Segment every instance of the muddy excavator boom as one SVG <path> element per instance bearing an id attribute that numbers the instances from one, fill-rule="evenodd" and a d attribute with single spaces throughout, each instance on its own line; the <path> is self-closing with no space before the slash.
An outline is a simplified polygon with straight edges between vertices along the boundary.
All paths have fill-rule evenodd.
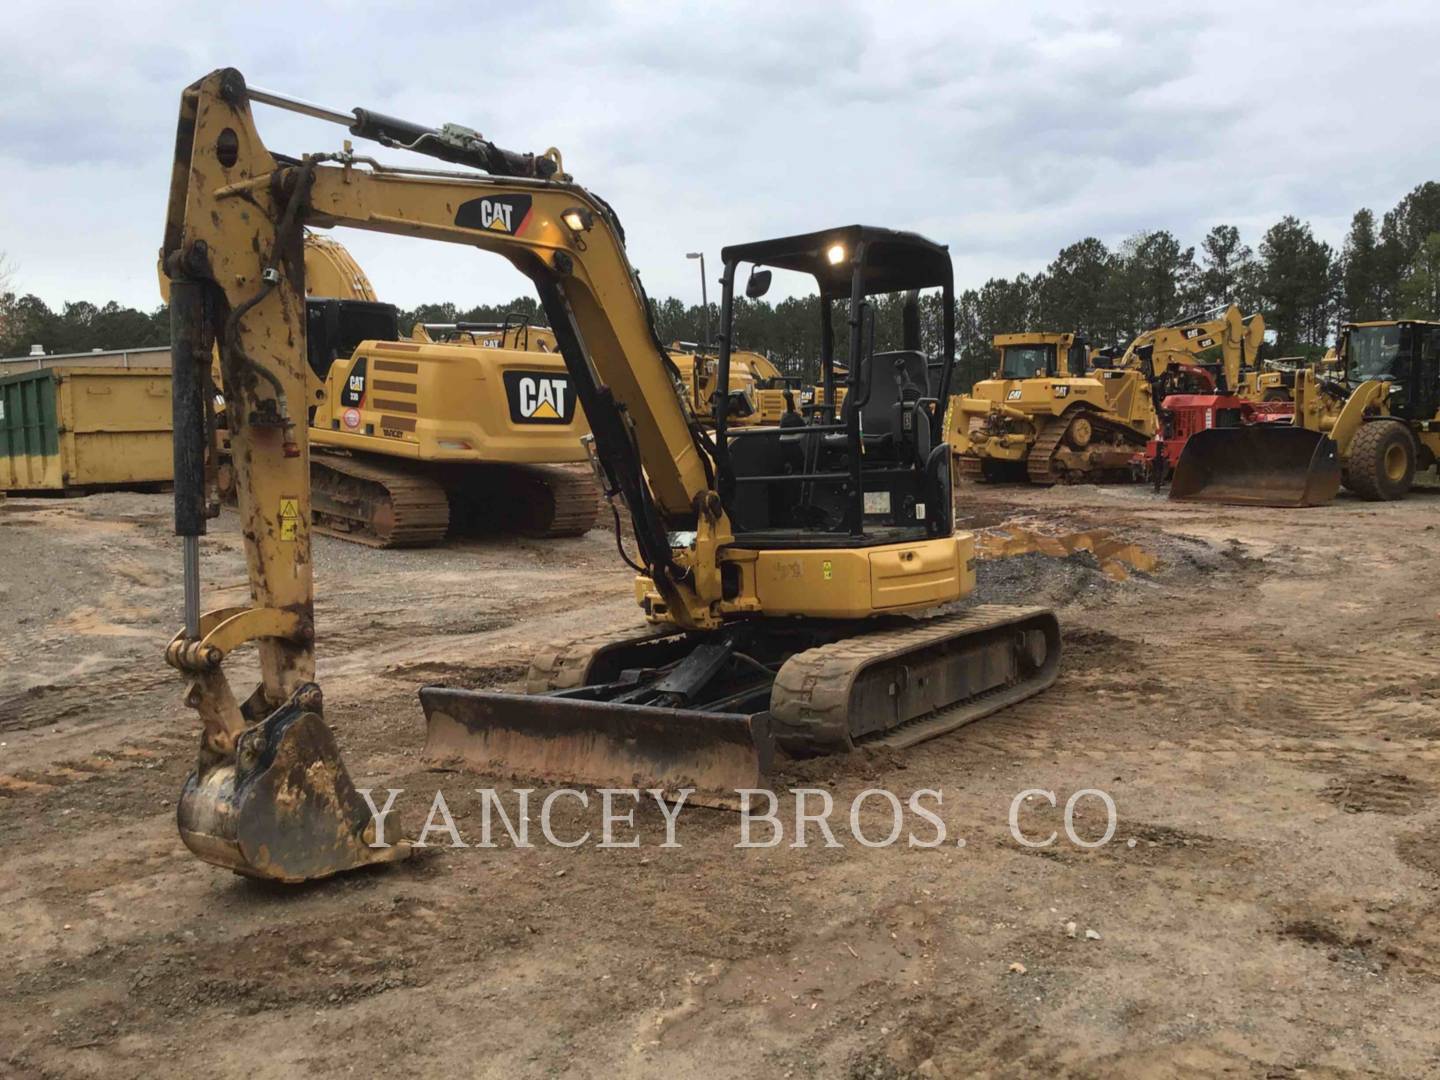
<path id="1" fill-rule="evenodd" d="M 251 875 L 298 881 L 404 855 L 405 846 L 374 847 L 373 809 L 352 785 L 324 719 L 315 681 L 307 413 L 326 393 L 306 361 L 303 226 L 345 226 L 470 246 L 502 256 L 533 281 L 594 435 L 594 459 L 609 498 L 621 500 L 632 522 L 636 596 L 651 627 L 619 638 L 560 643 L 536 658 L 526 695 L 424 687 L 428 754 L 496 773 L 698 792 L 716 802 L 759 783 L 775 750 L 820 754 L 870 740 L 900 745 L 940 733 L 1038 691 L 1054 680 L 1060 647 L 1054 615 L 1041 609 L 982 608 L 918 619 L 974 588 L 973 537 L 954 533 L 948 447 L 937 436 L 953 363 L 953 328 L 948 313 L 940 379 L 920 352 L 873 353 L 870 295 L 934 286 L 954 308 L 949 252 L 915 234 L 858 226 L 726 248 L 715 434 L 706 433 L 688 416 L 613 209 L 564 173 L 558 151 L 524 155 L 502 150 L 467 127 L 425 127 L 357 109 L 350 115 L 248 88 L 237 70 L 221 69 L 184 91 L 162 260 L 170 281 L 175 374 L 176 522 L 185 550 L 186 621 L 166 657 L 191 680 L 187 700 L 204 722 L 199 759 L 179 805 L 180 834 L 201 858 Z M 726 430 L 737 267 L 751 266 L 745 296 L 763 295 L 772 267 L 810 275 L 819 287 L 823 330 L 838 303 L 847 305 L 850 343 L 846 404 L 804 426 Z M 217 340 L 253 603 L 201 614 L 197 542 L 205 529 L 210 350 Z M 355 135 L 443 159 L 464 169 L 392 167 L 346 151 L 298 157 L 270 153 L 250 114 L 256 101 L 344 124 Z M 261 685 L 240 702 L 222 671 L 226 654 L 249 641 L 259 646 Z M 834 380 L 833 334 L 824 333 L 824 365 Z"/>

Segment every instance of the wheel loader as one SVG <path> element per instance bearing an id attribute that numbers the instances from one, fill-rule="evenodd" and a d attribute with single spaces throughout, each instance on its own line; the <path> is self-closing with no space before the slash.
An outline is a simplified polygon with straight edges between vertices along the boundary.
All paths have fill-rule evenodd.
<path id="1" fill-rule="evenodd" d="M 507 152 L 464 125 L 426 126 L 361 109 L 345 113 L 249 87 L 236 69 L 221 69 L 183 92 L 162 256 L 171 281 L 177 528 L 181 541 L 186 618 L 165 656 L 189 681 L 186 700 L 202 721 L 198 760 L 177 805 L 181 838 L 203 860 L 257 877 L 297 882 L 407 855 L 405 844 L 378 845 L 373 812 L 351 782 L 327 724 L 315 675 L 308 408 L 327 407 L 328 387 L 307 361 L 303 227 L 352 227 L 468 246 L 505 258 L 533 282 L 590 425 L 592 461 L 633 527 L 626 547 L 644 626 L 612 638 L 593 634 L 543 650 L 531 666 L 528 694 L 435 687 L 421 688 L 428 759 L 536 781 L 651 788 L 723 806 L 764 781 L 775 755 L 842 752 L 863 744 L 910 746 L 1040 692 L 1055 679 L 1060 650 L 1057 620 L 1048 609 L 954 605 L 975 588 L 975 538 L 954 530 L 949 449 L 939 429 L 954 364 L 953 281 L 948 250 L 916 234 L 859 224 L 725 248 L 715 431 L 703 431 L 685 407 L 614 209 L 565 173 L 560 152 Z M 732 428 L 729 389 L 738 274 L 745 267 L 744 297 L 759 298 L 777 269 L 807 276 L 817 286 L 826 380 L 834 381 L 834 309 L 843 309 L 850 344 L 846 402 L 797 426 Z M 206 523 L 207 376 L 218 340 L 252 602 L 202 613 L 199 550 Z M 349 149 L 300 155 L 271 153 L 254 125 L 253 105 L 277 106 L 343 125 L 352 136 L 411 152 L 406 164 L 383 164 Z M 941 355 L 932 362 L 912 339 L 899 351 L 873 351 L 874 295 L 935 287 L 947 311 Z M 259 648 L 260 685 L 237 695 L 226 678 L 226 656 L 248 642 Z"/>
<path id="2" fill-rule="evenodd" d="M 994 339 L 1003 359 L 995 378 L 977 383 L 970 394 L 957 400 L 951 414 L 951 433 L 963 474 L 982 479 L 1024 479 L 1037 484 L 1136 478 L 1136 460 L 1158 429 L 1157 398 L 1182 382 L 1185 368 L 1198 367 L 1214 372 L 1215 381 L 1232 389 L 1240 383 L 1264 339 L 1264 320 L 1259 314 L 1244 318 L 1233 304 L 1221 314 L 1206 313 L 1145 332 L 1133 340 L 1119 359 L 1111 362 L 1098 350 L 1088 353 L 1072 334 L 1003 335 Z M 1015 353 L 1013 373 L 1005 371 L 1006 355 Z"/>
<path id="3" fill-rule="evenodd" d="M 1293 411 L 1287 423 L 1245 422 L 1244 416 L 1190 436 L 1177 463 L 1169 494 L 1172 499 L 1283 507 L 1323 505 L 1333 500 L 1342 485 L 1365 500 L 1401 499 L 1411 488 L 1416 471 L 1433 467 L 1440 452 L 1440 322 L 1400 320 L 1343 324 L 1333 362 L 1299 370 L 1294 376 Z"/>
<path id="4" fill-rule="evenodd" d="M 582 441 L 588 430 L 559 355 L 541 357 L 549 331 L 510 321 L 485 329 L 467 323 L 447 341 L 438 327 L 420 328 L 410 341 L 401 339 L 396 308 L 378 302 L 367 276 L 344 247 L 333 239 L 310 232 L 305 237 L 307 344 L 309 364 L 326 388 L 310 414 L 312 522 L 316 531 L 365 545 L 385 548 L 425 546 L 441 542 L 450 532 L 499 531 L 538 539 L 581 535 L 595 525 L 600 500 L 590 470 L 556 467 L 587 460 Z M 222 413 L 216 424 L 219 447 L 215 493 L 226 502 L 234 501 L 234 473 L 226 437 L 228 417 Z"/>

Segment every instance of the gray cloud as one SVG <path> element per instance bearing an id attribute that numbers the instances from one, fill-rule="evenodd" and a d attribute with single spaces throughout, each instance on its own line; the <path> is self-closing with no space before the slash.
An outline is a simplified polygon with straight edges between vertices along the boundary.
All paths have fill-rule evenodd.
<path id="1" fill-rule="evenodd" d="M 1356 207 L 1386 208 L 1418 182 L 1440 176 L 1427 54 L 1440 28 L 1440 10 L 1424 2 L 1367 4 L 1362 34 L 1353 7 L 1288 0 L 1270 3 L 952 5 L 939 3 L 465 3 L 202 6 L 11 3 L 8 21 L 15 41 L 65 41 L 65 49 L 14 49 L 0 77 L 0 246 L 19 267 L 18 286 L 51 300 L 112 298 L 147 307 L 157 302 L 154 273 L 178 95 L 185 85 L 219 65 L 239 66 L 251 82 L 345 108 L 361 105 L 428 122 L 461 121 L 514 148 L 562 147 L 570 171 L 617 206 L 630 234 L 631 255 L 653 293 L 694 297 L 699 290 L 684 251 L 857 220 L 918 229 L 950 244 L 962 282 L 1041 269 L 1060 246 L 1092 233 L 1113 244 L 1138 229 L 1167 227 L 1192 244 L 1215 222 L 1237 223 L 1251 245 L 1281 214 L 1296 213 L 1337 244 Z M 528 291 L 528 283 L 498 259 L 388 237 L 344 236 L 385 297 L 407 306 L 424 300 L 495 301 Z M 335 148 L 340 130 L 265 109 L 257 114 L 268 142 L 287 151 Z"/>

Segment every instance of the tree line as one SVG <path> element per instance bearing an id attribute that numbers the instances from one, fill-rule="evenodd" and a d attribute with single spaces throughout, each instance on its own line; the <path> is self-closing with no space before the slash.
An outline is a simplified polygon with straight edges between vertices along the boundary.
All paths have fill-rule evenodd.
<path id="1" fill-rule="evenodd" d="M 1265 231 L 1253 249 L 1234 225 L 1215 225 L 1196 246 L 1185 246 L 1168 229 L 1138 233 L 1113 248 L 1090 236 L 1063 247 L 1042 271 L 995 279 L 957 293 L 955 306 L 959 387 L 985 375 L 992 366 L 991 338 L 996 334 L 1029 330 L 1078 331 L 1096 345 L 1123 345 L 1143 330 L 1213 307 L 1236 302 L 1246 314 L 1262 312 L 1275 336 L 1272 355 L 1318 357 L 1341 321 L 1403 317 L 1440 318 L 1440 181 L 1420 184 L 1380 217 L 1367 207 L 1356 211 L 1340 250 L 1315 237 L 1309 224 L 1288 214 Z M 24 355 L 36 343 L 53 353 L 168 344 L 168 320 L 163 306 L 148 313 L 116 304 L 66 303 L 56 312 L 35 296 L 0 289 L 0 356 Z M 813 296 L 775 301 L 739 301 L 736 319 L 737 346 L 769 354 L 786 372 L 813 381 L 821 331 Z M 463 308 L 453 303 L 427 304 L 401 312 L 402 332 L 417 322 L 500 321 L 510 312 L 542 324 L 545 320 L 534 297 L 519 297 L 507 304 Z M 651 301 L 657 333 L 663 342 L 701 340 L 706 322 L 703 308 L 670 297 Z M 898 348 L 901 335 L 901 297 L 877 298 L 874 333 L 877 348 Z M 922 297 L 922 337 L 927 349 L 937 349 L 943 324 L 939 296 Z M 836 304 L 835 337 L 842 359 L 849 346 L 843 304 Z M 719 328 L 718 306 L 710 304 L 709 325 Z"/>

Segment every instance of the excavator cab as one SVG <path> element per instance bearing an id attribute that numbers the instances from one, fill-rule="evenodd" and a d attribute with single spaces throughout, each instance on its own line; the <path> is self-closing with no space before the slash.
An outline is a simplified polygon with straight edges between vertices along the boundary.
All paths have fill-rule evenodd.
<path id="1" fill-rule="evenodd" d="M 939 288 L 947 313 L 954 295 L 948 251 L 918 235 L 868 227 L 855 227 L 724 248 L 721 348 L 717 374 L 718 400 L 727 400 L 737 317 L 733 286 L 739 266 L 752 265 L 747 284 L 776 269 L 798 272 L 813 280 L 821 332 L 820 368 L 827 403 L 842 398 L 841 406 L 812 409 L 805 424 L 731 429 L 729 409 L 716 416 L 717 488 L 732 520 L 738 541 L 779 546 L 833 542 L 851 546 L 948 535 L 952 524 L 949 451 L 939 433 L 954 362 L 952 343 L 937 358 L 926 357 L 918 340 L 905 340 L 898 351 L 874 350 L 874 295 L 904 291 L 912 305 L 920 288 Z M 841 382 L 834 331 L 836 307 L 843 304 L 849 312 L 848 362 Z M 918 321 L 906 320 L 907 334 L 918 339 Z"/>

